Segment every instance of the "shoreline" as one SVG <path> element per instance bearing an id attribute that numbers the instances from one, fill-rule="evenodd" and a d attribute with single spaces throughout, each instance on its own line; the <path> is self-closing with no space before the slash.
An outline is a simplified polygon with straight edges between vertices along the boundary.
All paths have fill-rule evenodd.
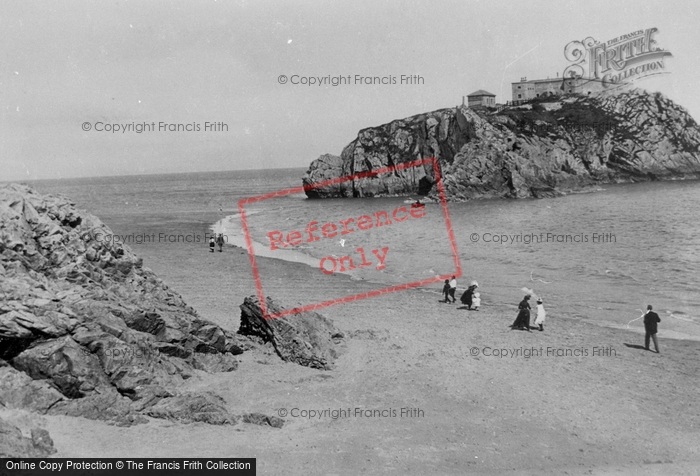
<path id="1" fill-rule="evenodd" d="M 268 259 L 282 261 L 290 263 L 299 263 L 308 266 L 309 271 L 317 271 L 319 267 L 319 259 L 300 251 L 279 250 L 271 254 L 263 244 L 253 241 L 253 248 L 255 253 L 256 263 L 261 259 Z M 244 237 L 238 237 L 238 229 L 228 230 L 227 225 L 233 225 L 233 220 L 240 218 L 240 214 L 234 214 L 225 217 L 210 225 L 208 229 L 215 233 L 222 233 L 226 236 L 229 231 L 234 238 L 234 242 L 225 243 L 230 247 L 248 253 L 247 245 Z M 643 335 L 645 334 L 643 327 L 639 328 L 631 328 L 612 322 L 572 316 L 564 312 L 558 318 L 582 322 L 607 329 L 615 329 Z M 669 330 L 662 327 L 658 334 L 659 338 L 685 341 L 700 342 L 700 336 L 695 336 L 687 333 Z M 361 281 L 383 287 L 387 284 L 370 279 L 359 278 L 349 272 L 344 273 L 340 272 L 334 274 L 348 277 L 353 281 Z M 517 304 L 494 303 L 490 306 L 501 311 L 509 311 L 517 315 Z M 421 286 L 410 289 L 417 291 L 443 296 L 440 289 Z M 457 297 L 467 288 L 465 287 L 458 288 Z M 672 318 L 667 314 L 661 316 L 662 320 Z M 519 288 L 517 292 L 523 292 Z"/>

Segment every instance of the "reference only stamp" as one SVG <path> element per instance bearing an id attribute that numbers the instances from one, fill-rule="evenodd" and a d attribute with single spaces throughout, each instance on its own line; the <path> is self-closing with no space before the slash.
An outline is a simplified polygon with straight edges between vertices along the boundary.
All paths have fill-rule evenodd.
<path id="1" fill-rule="evenodd" d="M 358 173 L 313 184 L 277 191 L 239 200 L 239 211 L 259 300 L 265 319 L 273 319 L 304 312 L 317 310 L 326 307 L 441 282 L 451 276 L 460 277 L 462 272 L 438 163 L 434 157 Z M 430 207 L 431 214 L 439 211 L 443 215 L 448 245 L 451 251 L 454 270 L 449 273 L 383 287 L 369 291 L 313 303 L 271 314 L 267 308 L 265 296 L 246 210 L 249 205 L 286 196 L 303 193 L 315 189 L 329 187 L 346 182 L 395 173 L 402 170 L 427 166 L 432 166 L 439 198 L 439 207 Z M 342 257 L 330 252 L 319 260 L 318 271 L 326 275 L 349 272 L 364 268 L 380 271 L 386 268 L 392 247 L 377 242 L 382 232 L 390 229 L 395 233 L 401 233 L 400 227 L 412 222 L 420 222 L 428 212 L 428 208 L 418 200 L 413 203 L 383 208 L 379 199 L 377 210 L 361 212 L 359 216 L 337 218 L 309 216 L 306 224 L 284 228 L 280 226 L 266 231 L 264 243 L 266 256 L 273 256 L 269 252 L 307 250 L 316 245 L 318 254 L 323 245 L 331 241 L 338 242 L 343 246 L 351 240 L 355 243 L 365 237 L 370 246 L 349 246 L 343 249 Z"/>

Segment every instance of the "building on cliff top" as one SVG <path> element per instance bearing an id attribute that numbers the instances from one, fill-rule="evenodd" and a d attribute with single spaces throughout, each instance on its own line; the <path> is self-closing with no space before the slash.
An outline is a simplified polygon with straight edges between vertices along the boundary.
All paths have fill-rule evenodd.
<path id="1" fill-rule="evenodd" d="M 478 90 L 466 96 L 467 100 L 467 104 L 469 108 L 488 106 L 489 107 L 495 107 L 495 99 L 496 95 L 491 93 L 484 90 Z M 463 106 L 464 104 L 464 96 L 463 98 Z"/>
<path id="2" fill-rule="evenodd" d="M 518 82 L 512 82 L 512 102 L 525 101 L 546 96 L 554 96 L 568 94 L 588 94 L 602 90 L 601 82 L 584 78 L 568 78 L 558 77 L 557 73 L 557 78 L 533 80 L 528 80 L 525 76 Z"/>

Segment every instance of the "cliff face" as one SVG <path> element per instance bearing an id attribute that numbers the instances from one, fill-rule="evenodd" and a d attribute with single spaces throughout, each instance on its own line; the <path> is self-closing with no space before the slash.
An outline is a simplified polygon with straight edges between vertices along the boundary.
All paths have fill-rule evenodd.
<path id="1" fill-rule="evenodd" d="M 700 178 L 700 128 L 687 111 L 661 95 L 635 90 L 621 94 L 602 96 L 547 98 L 518 107 L 505 108 L 499 112 L 464 108 L 443 109 L 360 131 L 357 138 L 345 147 L 340 157 L 325 155 L 313 162 L 303 178 L 304 185 L 310 186 L 328 180 L 431 157 L 437 157 L 448 199 L 457 201 L 473 198 L 500 197 L 522 198 L 550 196 L 595 183 L 692 178 Z M 309 188 L 306 193 L 310 198 L 349 197 L 413 194 L 435 194 L 435 178 L 431 165 L 344 182 L 328 187 Z"/>
<path id="2" fill-rule="evenodd" d="M 181 422 L 202 422 L 221 425 L 242 422 L 282 427 L 283 419 L 258 413 L 232 414 L 224 399 L 208 391 L 183 391 L 185 381 L 200 372 L 231 372 L 237 368 L 237 355 L 244 351 L 273 346 L 282 359 L 320 368 L 331 368 L 343 336 L 328 319 L 316 313 L 297 313 L 266 323 L 259 313 L 256 327 L 266 330 L 262 345 L 244 335 L 251 327 L 242 315 L 242 329 L 237 335 L 203 318 L 144 264 L 127 245 L 108 239 L 113 232 L 95 216 L 80 210 L 64 196 L 41 195 L 25 185 L 0 185 L 0 408 L 17 408 L 33 412 L 85 417 L 123 426 L 147 422 L 146 416 Z M 32 439 L 24 438 L 20 430 L 0 418 L 0 456 L 43 456 L 56 452 L 47 432 L 32 429 Z M 267 296 L 268 308 L 279 311 L 284 308 Z M 243 308 L 254 309 L 253 301 L 246 299 Z"/>
<path id="3" fill-rule="evenodd" d="M 8 408 L 20 408 L 45 413 L 78 416 L 128 425 L 146 421 L 144 415 L 176 420 L 233 423 L 237 419 L 227 411 L 222 399 L 206 393 L 181 393 L 182 383 L 198 370 L 215 372 L 236 370 L 237 361 L 234 355 L 241 352 L 234 334 L 202 318 L 159 278 L 125 245 L 100 239 L 112 233 L 98 218 L 76 209 L 66 198 L 38 194 L 26 186 L 8 185 L 0 188 L 0 402 Z"/>

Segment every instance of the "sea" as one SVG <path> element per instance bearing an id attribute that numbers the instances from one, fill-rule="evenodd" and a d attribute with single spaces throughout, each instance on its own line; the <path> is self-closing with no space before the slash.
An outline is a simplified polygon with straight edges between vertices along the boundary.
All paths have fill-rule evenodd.
<path id="1" fill-rule="evenodd" d="M 436 301 L 436 313 L 444 279 L 457 275 L 459 293 L 473 282 L 478 282 L 482 308 L 510 306 L 514 311 L 504 317 L 504 323 L 514 317 L 517 304 L 526 292 L 542 298 L 551 325 L 556 325 L 556 319 L 575 319 L 601 326 L 643 331 L 642 311 L 650 303 L 661 318 L 660 337 L 700 340 L 700 290 L 698 284 L 700 264 L 700 181 L 673 181 L 602 185 L 594 190 L 556 198 L 515 200 L 503 199 L 474 200 L 461 203 L 416 203 L 417 196 L 388 198 L 307 199 L 300 186 L 304 168 L 214 172 L 26 181 L 42 193 L 62 193 L 107 223 L 131 223 L 176 222 L 184 217 L 208 217 L 210 231 L 224 234 L 228 244 L 244 247 L 257 258 L 261 256 L 304 263 L 310 273 L 341 274 L 376 285 L 377 290 L 413 287 Z M 207 246 L 204 238 L 191 246 Z M 123 236 L 126 245 L 136 237 Z M 258 276 L 264 288 L 265 276 Z"/>

